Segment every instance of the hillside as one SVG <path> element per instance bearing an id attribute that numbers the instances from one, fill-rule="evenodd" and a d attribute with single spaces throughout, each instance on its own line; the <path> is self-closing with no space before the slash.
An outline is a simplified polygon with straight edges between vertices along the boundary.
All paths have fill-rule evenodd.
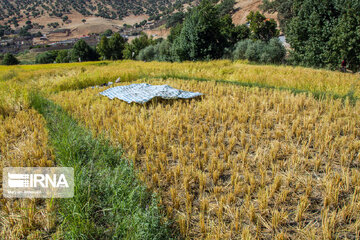
<path id="1" fill-rule="evenodd" d="M 85 17 L 92 16 L 97 16 L 110 19 L 118 19 L 120 20 L 129 15 L 138 15 L 145 14 L 152 16 L 162 13 L 169 13 L 182 6 L 184 0 L 176 1 L 176 3 L 171 0 L 147 0 L 143 1 L 133 0 L 128 1 L 120 0 L 121 1 L 113 0 L 66 0 L 62 1 L 54 0 L 50 1 L 40 0 L 29 1 L 17 0 L 3 0 L 1 5 L 0 12 L 1 20 L 7 19 L 18 20 L 24 18 L 34 18 L 46 16 L 62 18 L 68 14 L 79 13 Z"/>
<path id="2" fill-rule="evenodd" d="M 46 34 L 55 29 L 64 28 L 71 29 L 71 36 L 64 37 L 67 38 L 77 37 L 91 33 L 98 33 L 108 29 L 117 30 L 125 24 L 133 25 L 138 24 L 145 20 L 151 21 L 153 20 L 158 21 L 178 11 L 186 11 L 187 8 L 196 5 L 199 1 L 187 0 L 148 0 L 144 1 L 132 0 L 128 1 L 102 0 L 67 0 L 63 1 L 53 0 L 49 1 L 41 0 L 28 1 L 18 0 L 2 0 L 0 3 L 0 24 L 5 25 L 9 25 L 14 29 L 19 29 L 27 24 L 25 23 L 30 20 L 34 27 L 30 31 L 34 33 L 40 31 Z M 238 25 L 246 23 L 246 17 L 250 11 L 254 11 L 258 10 L 262 0 L 237 0 L 233 14 L 233 22 Z M 149 31 L 148 29 L 147 34 L 156 34 L 165 38 L 169 31 Z M 270 18 L 276 18 L 276 14 L 264 14 Z M 61 40 L 65 38 L 54 39 L 54 41 Z"/>

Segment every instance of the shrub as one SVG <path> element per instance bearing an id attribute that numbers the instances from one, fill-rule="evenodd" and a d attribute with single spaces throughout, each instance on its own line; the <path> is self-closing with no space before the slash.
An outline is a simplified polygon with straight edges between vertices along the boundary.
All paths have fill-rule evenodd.
<path id="1" fill-rule="evenodd" d="M 155 54 L 156 56 L 155 47 L 154 45 L 151 45 L 143 49 L 139 52 L 138 59 L 144 61 L 151 61 L 155 60 Z"/>
<path id="2" fill-rule="evenodd" d="M 170 49 L 171 46 L 169 42 L 164 40 L 164 41 L 161 42 L 155 45 L 151 45 L 141 50 L 138 56 L 138 60 L 147 61 L 169 61 L 171 60 Z"/>
<path id="3" fill-rule="evenodd" d="M 102 35 L 104 36 L 108 36 L 108 37 L 112 36 L 113 32 L 111 29 L 107 29 Z"/>
<path id="4" fill-rule="evenodd" d="M 10 53 L 9 53 L 5 54 L 5 55 L 2 62 L 4 66 L 5 65 L 16 65 L 20 63 L 18 59 L 12 54 Z"/>
<path id="5" fill-rule="evenodd" d="M 248 45 L 252 43 L 252 41 L 248 39 L 240 41 L 236 44 L 235 49 L 233 53 L 233 59 L 235 60 L 244 59 L 242 60 L 246 59 L 246 58 L 245 54 L 248 47 Z"/>
<path id="6" fill-rule="evenodd" d="M 256 62 L 267 63 L 281 63 L 284 59 L 286 54 L 286 50 L 279 40 L 278 38 L 274 38 L 267 42 L 258 40 L 254 41 L 248 39 L 246 40 L 239 41 L 236 45 L 232 55 L 233 60 L 245 59 Z"/>
<path id="7" fill-rule="evenodd" d="M 58 53 L 58 51 L 48 51 L 43 53 L 42 53 L 36 56 L 35 64 L 45 64 L 54 63 L 57 57 Z"/>
<path id="8" fill-rule="evenodd" d="M 282 62 L 285 57 L 286 53 L 286 49 L 285 48 L 282 44 L 278 38 L 272 38 L 269 42 L 266 47 L 266 51 L 265 52 L 269 54 L 271 57 L 271 58 L 270 62 L 274 63 L 278 63 Z"/>
<path id="9" fill-rule="evenodd" d="M 254 42 L 253 42 L 250 44 L 249 44 L 245 53 L 245 56 L 249 61 L 260 62 L 261 56 L 264 52 L 266 44 L 263 42 L 259 40 Z"/>

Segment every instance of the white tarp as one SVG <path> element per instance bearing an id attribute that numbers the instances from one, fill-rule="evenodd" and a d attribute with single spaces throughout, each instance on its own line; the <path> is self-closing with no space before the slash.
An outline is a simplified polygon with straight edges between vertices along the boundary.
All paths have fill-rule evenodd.
<path id="1" fill-rule="evenodd" d="M 180 90 L 173 88 L 168 85 L 152 85 L 144 83 L 139 84 L 134 84 L 123 86 L 114 87 L 106 90 L 100 93 L 101 95 L 109 97 L 111 99 L 117 98 L 125 101 L 129 103 L 133 102 L 140 103 L 144 103 L 156 97 L 160 97 L 166 99 L 176 99 L 181 98 L 185 99 L 192 98 L 203 95 L 202 93 L 196 92 L 191 92 Z"/>

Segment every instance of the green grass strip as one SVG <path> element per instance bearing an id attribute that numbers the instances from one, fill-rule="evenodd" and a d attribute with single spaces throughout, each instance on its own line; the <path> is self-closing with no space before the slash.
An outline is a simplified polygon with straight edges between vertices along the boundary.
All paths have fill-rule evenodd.
<path id="1" fill-rule="evenodd" d="M 31 99 L 32 106 L 45 117 L 49 131 L 50 142 L 55 151 L 56 161 L 57 166 L 73 167 L 75 175 L 75 196 L 70 199 L 58 199 L 59 228 L 63 239 L 170 239 L 175 237 L 174 232 L 170 230 L 169 223 L 164 223 L 156 196 L 151 194 L 142 183 L 138 180 L 131 164 L 123 158 L 121 148 L 112 146 L 103 138 L 93 139 L 91 132 L 81 126 L 56 104 L 37 94 L 32 94 Z"/>

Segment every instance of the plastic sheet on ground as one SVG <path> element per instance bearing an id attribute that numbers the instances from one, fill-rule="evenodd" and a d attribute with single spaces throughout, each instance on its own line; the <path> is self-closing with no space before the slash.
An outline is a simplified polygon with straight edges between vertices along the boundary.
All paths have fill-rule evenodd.
<path id="1" fill-rule="evenodd" d="M 190 92 L 177 89 L 173 88 L 168 85 L 152 85 L 144 83 L 139 84 L 134 84 L 123 86 L 119 86 L 107 89 L 99 94 L 106 96 L 111 99 L 117 98 L 124 101 L 128 103 L 136 102 L 137 103 L 143 103 L 147 102 L 156 97 L 159 97 L 165 99 L 187 99 L 197 97 L 204 94 L 197 92 Z"/>

